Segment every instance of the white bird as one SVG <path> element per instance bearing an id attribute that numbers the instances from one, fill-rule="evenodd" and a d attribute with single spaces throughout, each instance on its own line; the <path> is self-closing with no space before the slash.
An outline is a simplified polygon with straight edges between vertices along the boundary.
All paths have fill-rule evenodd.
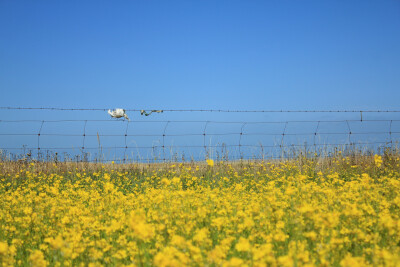
<path id="1" fill-rule="evenodd" d="M 119 118 L 123 117 L 127 119 L 129 122 L 130 120 L 126 113 L 125 114 L 125 110 L 120 108 L 118 108 L 113 110 L 108 110 L 108 115 L 109 113 L 111 117 L 115 118 Z"/>

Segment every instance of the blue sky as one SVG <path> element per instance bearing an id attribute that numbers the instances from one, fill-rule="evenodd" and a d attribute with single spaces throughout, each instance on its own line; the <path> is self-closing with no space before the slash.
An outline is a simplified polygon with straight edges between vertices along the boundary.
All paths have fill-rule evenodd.
<path id="1" fill-rule="evenodd" d="M 110 107 L 119 106 L 129 108 L 210 108 L 249 109 L 398 109 L 400 77 L 400 1 L 153 1 L 17 1 L 1 0 L 0 5 L 0 70 L 1 106 Z"/>
<path id="2" fill-rule="evenodd" d="M 144 1 L 26 1 L 0 0 L 0 106 L 87 108 L 166 109 L 246 109 L 254 110 L 373 109 L 399 109 L 400 89 L 400 2 L 395 0 L 371 1 Z M 43 113 L 23 113 L 2 111 L 2 117 L 36 117 L 43 120 Z M 208 119 L 202 115 L 182 114 L 179 119 Z M 58 118 L 70 118 L 72 114 L 58 113 Z M 105 114 L 96 113 L 92 118 L 99 118 Z M 168 114 L 163 114 L 163 119 L 169 120 Z"/>

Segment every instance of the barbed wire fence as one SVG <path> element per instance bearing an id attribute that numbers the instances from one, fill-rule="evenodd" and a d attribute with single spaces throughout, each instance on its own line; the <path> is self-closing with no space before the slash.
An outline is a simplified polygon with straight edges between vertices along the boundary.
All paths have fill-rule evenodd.
<path id="1" fill-rule="evenodd" d="M 248 110 L 221 110 L 191 109 L 161 110 L 165 113 L 170 112 L 188 113 L 199 112 L 208 114 L 215 113 L 249 113 L 270 114 L 273 119 L 267 120 L 213 120 L 213 116 L 204 116 L 210 120 L 160 120 L 147 118 L 148 113 L 138 109 L 126 109 L 127 112 L 140 112 L 147 115 L 139 120 L 107 119 L 78 119 L 74 118 L 58 119 L 23 119 L 25 112 L 38 111 L 59 111 L 68 114 L 74 111 L 89 111 L 104 112 L 109 109 L 59 108 L 45 107 L 0 107 L 0 110 L 23 112 L 11 120 L 9 115 L 0 113 L 0 154 L 3 159 L 13 160 L 24 159 L 67 161 L 101 162 L 114 161 L 123 163 L 136 162 L 198 161 L 210 158 L 221 160 L 260 159 L 280 159 L 296 155 L 299 151 L 318 155 L 331 153 L 338 149 L 345 151 L 367 150 L 374 151 L 384 148 L 396 148 L 400 137 L 400 111 L 392 110 Z M 293 113 L 300 114 L 301 119 L 274 119 L 276 113 Z M 329 119 L 307 118 L 311 114 L 331 114 Z M 384 118 L 369 118 L 364 114 L 386 114 Z M 352 118 L 341 118 L 340 114 L 352 114 Z"/>

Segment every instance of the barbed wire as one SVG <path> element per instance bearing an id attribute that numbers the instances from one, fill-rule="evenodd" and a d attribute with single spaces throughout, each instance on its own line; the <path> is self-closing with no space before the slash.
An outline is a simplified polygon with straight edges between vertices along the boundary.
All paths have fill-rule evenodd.
<path id="1" fill-rule="evenodd" d="M 400 133 L 400 127 L 394 128 L 396 123 L 400 126 L 398 118 L 386 119 L 364 119 L 361 112 L 399 112 L 397 111 L 374 111 L 370 110 L 358 111 L 254 111 L 202 110 L 163 110 L 169 111 L 254 112 L 333 112 L 360 112 L 360 119 L 305 120 L 253 121 L 184 120 L 155 120 L 91 119 L 69 119 L 49 120 L 27 119 L 0 119 L 0 125 L 36 123 L 36 129 L 5 127 L 0 127 L 0 151 L 16 151 L 14 155 L 21 151 L 21 157 L 25 157 L 27 150 L 31 156 L 33 151 L 37 151 L 37 158 L 43 158 L 44 153 L 52 154 L 56 156 L 67 151 L 78 151 L 81 161 L 92 161 L 109 160 L 104 157 L 105 151 L 122 151 L 117 153 L 122 162 L 128 162 L 130 158 L 149 162 L 170 161 L 177 158 L 177 153 L 181 153 L 182 157 L 187 153 L 202 155 L 188 158 L 199 159 L 212 158 L 216 153 L 224 156 L 230 153 L 229 160 L 239 159 L 282 158 L 287 151 L 294 148 L 311 148 L 316 152 L 323 150 L 327 151 L 340 147 L 360 147 L 374 149 L 378 146 L 392 147 L 398 144 Z M 0 107 L 0 109 L 48 109 L 68 111 L 81 110 L 107 110 L 105 109 L 75 109 L 53 108 L 28 108 Z M 100 145 L 100 139 L 108 137 L 119 140 L 120 144 L 112 146 L 110 142 Z M 116 133 L 104 133 L 110 122 L 113 128 L 117 124 L 122 125 Z M 37 137 L 36 144 L 25 139 L 18 144 L 14 139 L 18 137 Z M 184 127 L 189 133 L 173 125 L 184 125 L 198 124 L 200 128 L 196 130 L 190 126 Z M 385 123 L 378 128 L 358 127 L 360 125 L 365 126 L 374 123 Z M 58 144 L 67 142 L 68 138 L 80 138 L 69 146 Z M 333 127 L 323 130 L 321 125 L 338 125 L 344 126 L 337 129 Z M 148 127 L 149 123 L 158 125 L 158 133 Z M 274 125 L 281 127 L 277 129 L 262 129 L 263 125 L 267 126 Z M 94 146 L 89 143 L 93 137 L 97 137 L 98 146 Z M 48 126 L 57 124 L 56 132 L 48 130 Z M 178 143 L 183 138 L 190 138 L 189 144 Z M 57 138 L 56 143 L 49 143 L 47 139 L 51 137 Z M 88 155 L 93 152 L 97 152 L 97 156 L 91 160 Z M 238 128 L 234 130 L 228 128 L 229 123 Z M 211 126 L 222 126 L 217 130 L 211 130 Z M 143 157 L 140 153 L 151 154 L 151 157 Z M 68 123 L 80 123 L 72 128 Z M 334 136 L 342 136 L 341 140 L 335 140 Z M 366 136 L 368 140 L 361 140 L 360 136 Z M 210 142 L 217 137 L 217 144 Z M 288 129 L 293 125 L 298 125 L 295 129 Z M 147 138 L 140 142 L 136 138 Z M 141 133 L 131 132 L 141 129 Z M 257 129 L 249 129 L 253 125 Z M 65 129 L 75 131 L 69 133 Z M 297 137 L 297 141 L 289 140 Z M 98 127 L 93 131 L 92 126 Z M 182 132 L 175 132 L 178 128 Z M 385 136 L 379 140 L 378 136 Z M 129 150 L 133 156 L 129 156 Z"/>
<path id="2" fill-rule="evenodd" d="M 83 138 L 88 137 L 94 137 L 98 136 L 101 137 L 142 137 L 171 137 L 194 136 L 204 136 L 204 134 L 198 133 L 173 134 L 164 134 L 160 135 L 154 134 L 101 134 L 60 134 L 40 133 L 36 134 L 20 133 L 0 133 L 0 136 L 48 136 L 71 137 L 76 137 L 83 136 Z M 210 136 L 226 136 L 231 135 L 252 136 L 256 135 L 265 136 L 279 136 L 283 135 L 290 136 L 312 136 L 317 135 L 314 133 L 253 133 L 246 133 L 236 132 L 234 133 L 209 133 L 205 135 Z M 316 134 L 319 135 L 349 135 L 347 134 L 356 135 L 360 135 L 383 134 L 388 134 L 389 132 L 380 131 L 382 132 L 341 132 L 319 133 Z M 393 134 L 400 134 L 400 132 L 390 132 Z"/>
<path id="3" fill-rule="evenodd" d="M 164 112 L 213 112 L 236 113 L 399 113 L 400 110 L 240 110 L 218 109 L 157 109 Z M 8 107 L 4 106 L 0 108 L 0 109 L 7 110 L 42 110 L 65 111 L 106 111 L 113 108 L 71 108 L 49 107 Z M 156 110 L 154 109 L 129 109 L 129 108 L 124 111 L 139 112 L 150 110 Z"/>
<path id="4" fill-rule="evenodd" d="M 25 119 L 21 120 L 0 120 L 0 122 L 14 123 L 25 122 L 43 122 L 47 123 L 68 122 L 106 122 L 119 123 L 123 122 L 132 123 L 168 123 L 166 122 L 175 123 L 208 123 L 231 124 L 244 124 L 242 123 L 251 124 L 274 124 L 297 123 L 332 123 L 355 122 L 396 122 L 400 121 L 400 119 L 383 119 L 361 120 L 357 119 L 339 120 L 296 120 L 274 121 L 223 121 L 201 120 L 152 120 L 148 121 L 136 120 L 131 120 L 129 121 L 121 119 L 98 120 L 94 119 L 78 119 L 56 120 L 28 120 Z"/>

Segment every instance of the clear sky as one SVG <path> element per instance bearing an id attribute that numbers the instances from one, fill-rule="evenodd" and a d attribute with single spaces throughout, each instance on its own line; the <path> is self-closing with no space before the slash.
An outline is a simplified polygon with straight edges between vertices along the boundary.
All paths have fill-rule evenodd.
<path id="1" fill-rule="evenodd" d="M 280 1 L 215 1 L 48 1 L 0 0 L 0 106 L 86 108 L 175 109 L 311 110 L 370 109 L 399 110 L 400 88 L 400 0 Z M 27 118 L 26 114 L 2 111 L 1 118 Z M 180 119 L 211 119 L 198 114 L 181 114 Z M 108 114 L 96 113 L 85 118 L 107 118 Z M 70 118 L 70 113 L 57 113 L 58 118 Z M 30 113 L 31 117 L 43 119 L 43 114 Z M 161 118 L 167 120 L 172 119 L 165 114 Z"/>
<path id="2" fill-rule="evenodd" d="M 143 108 L 308 109 L 399 109 L 400 89 L 400 1 L 366 1 L 197 1 L 26 1 L 0 0 L 0 106 L 110 107 Z"/>

